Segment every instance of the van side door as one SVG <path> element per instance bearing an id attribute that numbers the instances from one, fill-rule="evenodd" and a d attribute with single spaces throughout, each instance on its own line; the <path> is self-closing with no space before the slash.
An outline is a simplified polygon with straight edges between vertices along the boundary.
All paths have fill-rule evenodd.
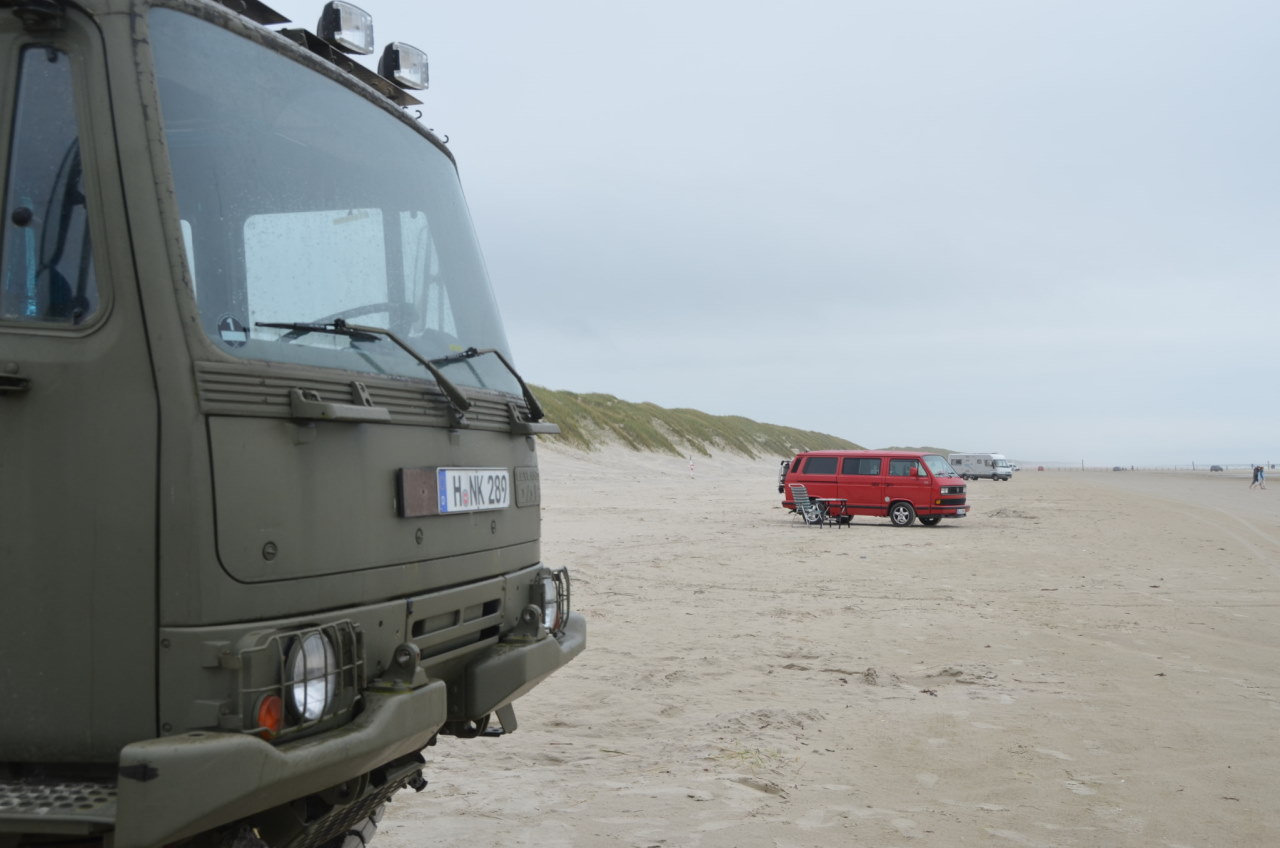
<path id="1" fill-rule="evenodd" d="M 838 482 L 838 496 L 847 500 L 847 512 L 863 515 L 883 514 L 886 507 L 883 471 L 884 461 L 881 457 L 843 457 Z"/>

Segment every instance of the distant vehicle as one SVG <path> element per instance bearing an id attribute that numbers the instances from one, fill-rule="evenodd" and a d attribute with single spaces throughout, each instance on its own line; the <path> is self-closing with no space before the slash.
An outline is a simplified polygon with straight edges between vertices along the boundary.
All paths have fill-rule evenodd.
<path id="1" fill-rule="evenodd" d="M 778 479 L 778 493 L 784 493 L 784 481 L 791 462 L 791 460 L 784 460 L 786 459 L 780 461 L 780 467 Z"/>
<path id="2" fill-rule="evenodd" d="M 800 453 L 788 464 L 784 464 L 784 486 L 804 485 L 810 498 L 825 499 L 827 512 L 846 524 L 856 515 L 888 517 L 895 526 L 907 527 L 917 519 L 925 526 L 936 526 L 943 517 L 960 518 L 967 514 L 966 490 L 953 469 L 941 455 L 909 451 L 851 451 L 834 450 Z M 784 508 L 796 510 L 789 488 L 781 501 Z"/>
<path id="3" fill-rule="evenodd" d="M 1014 467 L 1003 455 L 996 453 L 958 453 L 949 455 L 948 460 L 961 478 L 973 480 L 982 478 L 1005 481 L 1011 479 Z"/>
<path id="4" fill-rule="evenodd" d="M 1225 472 L 1223 466 L 1214 464 L 1209 468 L 1210 472 Z"/>
<path id="5" fill-rule="evenodd" d="M 1112 471 L 1114 472 L 1118 472 L 1123 471 L 1126 469 L 1120 466 L 1113 466 Z"/>

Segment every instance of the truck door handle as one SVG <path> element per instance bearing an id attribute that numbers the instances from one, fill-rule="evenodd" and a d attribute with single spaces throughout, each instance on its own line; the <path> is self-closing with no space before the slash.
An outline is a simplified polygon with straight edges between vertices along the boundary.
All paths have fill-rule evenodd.
<path id="1" fill-rule="evenodd" d="M 0 397 L 7 396 L 12 396 L 26 393 L 30 389 L 31 379 L 14 375 L 0 375 Z"/>

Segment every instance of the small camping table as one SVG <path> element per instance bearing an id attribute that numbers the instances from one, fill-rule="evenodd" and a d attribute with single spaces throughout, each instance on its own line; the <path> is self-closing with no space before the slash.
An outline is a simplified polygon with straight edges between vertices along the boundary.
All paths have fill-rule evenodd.
<path id="1" fill-rule="evenodd" d="M 837 517 L 843 516 L 847 503 L 847 498 L 810 498 L 813 502 L 817 503 L 827 517 L 831 517 L 833 514 Z"/>

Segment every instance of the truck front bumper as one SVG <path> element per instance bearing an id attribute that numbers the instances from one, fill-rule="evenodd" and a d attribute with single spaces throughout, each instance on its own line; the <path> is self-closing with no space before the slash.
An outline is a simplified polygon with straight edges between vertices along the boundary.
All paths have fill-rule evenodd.
<path id="1" fill-rule="evenodd" d="M 194 732 L 129 744 L 121 751 L 115 848 L 153 848 L 331 787 L 368 772 L 396 758 L 422 749 L 447 719 L 446 683 L 434 680 L 419 688 L 396 694 L 365 693 L 362 713 L 342 728 L 291 743 L 273 745 L 254 736 L 234 733 Z"/>
<path id="2" fill-rule="evenodd" d="M 462 697 L 450 702 L 448 685 L 437 678 L 418 688 L 397 693 L 365 692 L 363 712 L 345 726 L 291 743 L 272 744 L 249 734 L 198 731 L 129 744 L 121 751 L 115 827 L 115 848 L 154 848 L 330 788 L 424 747 L 447 720 L 461 715 L 481 716 L 504 708 L 582 652 L 586 643 L 586 620 L 579 613 L 570 613 L 562 634 L 527 643 L 516 642 L 496 644 L 466 668 Z"/>
<path id="3" fill-rule="evenodd" d="M 454 705 L 467 717 L 483 716 L 505 706 L 531 689 L 552 673 L 566 664 L 584 650 L 586 643 L 586 620 L 580 613 L 570 613 L 563 632 L 555 638 L 546 638 L 530 643 L 503 643 L 495 646 L 484 656 L 467 667 L 465 694 L 462 704 Z"/>

